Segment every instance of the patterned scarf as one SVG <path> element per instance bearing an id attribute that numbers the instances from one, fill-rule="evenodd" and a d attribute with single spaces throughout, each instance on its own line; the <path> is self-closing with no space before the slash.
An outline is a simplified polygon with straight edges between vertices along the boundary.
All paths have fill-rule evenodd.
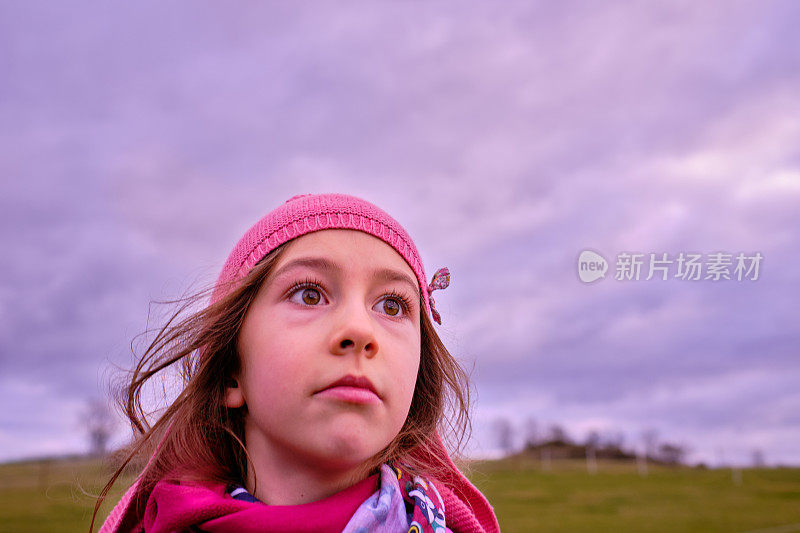
<path id="1" fill-rule="evenodd" d="M 379 489 L 360 505 L 344 529 L 342 533 L 383 532 L 424 533 L 451 533 L 445 524 L 443 501 L 434 485 L 419 477 L 413 477 L 399 468 L 384 464 L 381 468 L 381 480 Z M 234 499 L 256 503 L 262 503 L 241 485 L 228 486 L 228 492 Z M 436 496 L 436 503 L 428 496 L 429 492 Z"/>
<path id="2" fill-rule="evenodd" d="M 438 491 L 434 485 L 417 476 L 413 477 L 399 468 L 384 464 L 381 468 L 381 488 L 359 507 L 343 532 L 350 533 L 361 533 L 367 531 L 421 533 L 453 533 L 446 526 L 444 512 L 444 503 Z M 436 502 L 432 500 L 431 496 L 435 496 Z"/>
<path id="3" fill-rule="evenodd" d="M 383 464 L 378 475 L 318 502 L 294 506 L 266 506 L 240 486 L 185 486 L 161 481 L 152 493 L 145 514 L 145 530 L 156 532 L 192 530 L 222 532 L 229 531 L 342 531 L 348 533 L 382 532 L 389 533 L 453 533 L 445 526 L 444 505 L 441 495 L 433 484 L 419 477 L 413 477 L 399 468 Z M 326 521 L 326 517 L 355 497 L 361 502 L 342 530 L 343 519 L 336 527 Z M 379 486 L 374 490 L 376 477 L 380 478 Z"/>

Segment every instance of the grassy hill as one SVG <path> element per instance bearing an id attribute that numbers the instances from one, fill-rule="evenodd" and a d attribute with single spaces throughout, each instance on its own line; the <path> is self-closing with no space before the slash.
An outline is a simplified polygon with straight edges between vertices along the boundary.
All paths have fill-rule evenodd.
<path id="1" fill-rule="evenodd" d="M 472 464 L 475 472 L 469 476 L 494 506 L 503 532 L 546 531 L 551 532 L 598 531 L 662 532 L 745 532 L 770 528 L 768 533 L 786 533 L 800 530 L 800 468 L 745 469 L 733 476 L 731 469 L 704 469 L 681 466 L 649 465 L 647 475 L 641 477 L 634 462 L 598 461 L 596 474 L 588 474 L 585 461 L 575 460 L 553 461 L 550 470 L 543 470 L 539 461 L 513 459 Z"/>
<path id="2" fill-rule="evenodd" d="M 665 531 L 741 532 L 773 528 L 772 533 L 800 531 L 800 468 L 744 469 L 738 478 L 726 470 L 650 465 L 647 477 L 640 476 L 634 463 L 598 461 L 596 474 L 589 474 L 582 460 L 552 460 L 549 470 L 542 470 L 541 463 L 526 458 L 472 463 L 470 477 L 494 505 L 504 532 L 554 531 Z M 0 532 L 87 532 L 95 495 L 99 492 L 110 472 L 98 459 L 72 458 L 52 461 L 33 461 L 0 465 Z M 112 491 L 109 502 L 101 508 L 100 516 L 104 518 L 133 477 L 129 476 Z"/>
<path id="3" fill-rule="evenodd" d="M 87 532 L 97 496 L 112 472 L 101 460 L 75 457 L 69 458 L 0 464 L 0 533 L 39 532 Z M 107 503 L 101 507 L 96 532 L 113 506 L 136 476 L 128 475 L 112 489 Z"/>

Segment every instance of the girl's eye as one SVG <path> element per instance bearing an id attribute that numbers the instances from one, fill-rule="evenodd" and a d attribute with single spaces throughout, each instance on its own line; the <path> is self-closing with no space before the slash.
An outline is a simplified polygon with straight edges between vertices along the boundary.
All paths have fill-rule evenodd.
<path id="1" fill-rule="evenodd" d="M 401 308 L 400 304 L 396 301 L 391 299 L 385 299 L 383 302 L 383 309 L 388 315 L 395 316 L 401 312 Z"/>
<path id="2" fill-rule="evenodd" d="M 399 317 L 404 315 L 407 311 L 407 307 L 404 301 L 398 296 L 392 296 L 390 295 L 381 300 L 376 306 L 379 310 L 381 312 L 393 317 Z"/>
<path id="3" fill-rule="evenodd" d="M 321 294 L 315 289 L 311 289 L 307 288 L 302 290 L 301 295 L 302 299 L 306 304 L 311 305 L 316 305 L 321 299 Z"/>
<path id="4" fill-rule="evenodd" d="M 302 286 L 293 290 L 290 299 L 295 302 L 309 306 L 317 306 L 323 299 L 321 292 L 316 288 L 307 286 L 302 288 Z"/>

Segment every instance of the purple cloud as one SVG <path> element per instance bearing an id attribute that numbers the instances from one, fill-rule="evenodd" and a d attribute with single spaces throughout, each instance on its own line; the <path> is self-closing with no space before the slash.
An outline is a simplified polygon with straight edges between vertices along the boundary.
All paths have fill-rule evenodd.
<path id="1" fill-rule="evenodd" d="M 705 4 L 665 2 L 639 6 L 577 2 L 556 5 L 544 3 L 380 5 L 366 3 L 350 10 L 316 5 L 215 5 L 58 6 L 4 5 L 0 9 L 0 140 L 3 145 L 0 227 L 7 252 L 0 264 L 0 371 L 2 404 L 23 406 L 0 414 L 0 459 L 78 449 L 83 443 L 72 422 L 88 395 L 101 394 L 111 364 L 130 365 L 129 341 L 145 327 L 149 300 L 178 296 L 191 282 L 211 283 L 237 237 L 265 212 L 298 192 L 346 191 L 365 197 L 392 213 L 415 237 L 429 271 L 449 265 L 454 283 L 438 298 L 444 342 L 475 371 L 477 432 L 470 453 L 492 451 L 488 421 L 497 414 L 561 422 L 577 434 L 596 427 L 635 436 L 650 424 L 693 445 L 697 460 L 715 460 L 720 446 L 741 460 L 753 446 L 763 448 L 770 462 L 800 461 L 794 448 L 800 429 L 795 413 L 799 330 L 795 317 L 800 241 L 800 41 L 795 26 L 799 9 L 794 2 Z M 620 252 L 762 252 L 764 269 L 756 282 L 617 282 L 612 277 L 586 286 L 575 276 L 577 254 L 589 247 L 612 259 Z"/>

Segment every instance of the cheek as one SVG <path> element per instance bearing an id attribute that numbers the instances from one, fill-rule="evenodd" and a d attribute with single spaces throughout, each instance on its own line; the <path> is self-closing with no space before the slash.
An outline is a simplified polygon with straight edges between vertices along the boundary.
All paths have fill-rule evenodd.
<path id="1" fill-rule="evenodd" d="M 402 399 L 404 407 L 410 407 L 415 388 L 420 365 L 420 348 L 419 343 L 412 344 L 404 357 L 398 359 L 397 365 L 392 369 L 392 375 L 396 378 L 395 382 Z"/>
<path id="2" fill-rule="evenodd" d="M 263 405 L 273 405 L 297 395 L 299 383 L 299 377 L 291 366 L 281 365 L 279 361 L 272 360 L 265 358 L 260 364 L 256 364 L 247 369 L 245 375 L 245 397 L 251 404 L 256 401 Z"/>
<path id="3" fill-rule="evenodd" d="M 245 397 L 251 408 L 255 407 L 254 403 L 276 405 L 297 392 L 297 387 L 302 383 L 301 376 L 302 367 L 296 363 L 298 358 L 294 352 L 298 350 L 298 345 L 280 334 L 271 327 L 243 329 L 239 344 L 239 353 L 242 363 L 242 378 Z"/>

